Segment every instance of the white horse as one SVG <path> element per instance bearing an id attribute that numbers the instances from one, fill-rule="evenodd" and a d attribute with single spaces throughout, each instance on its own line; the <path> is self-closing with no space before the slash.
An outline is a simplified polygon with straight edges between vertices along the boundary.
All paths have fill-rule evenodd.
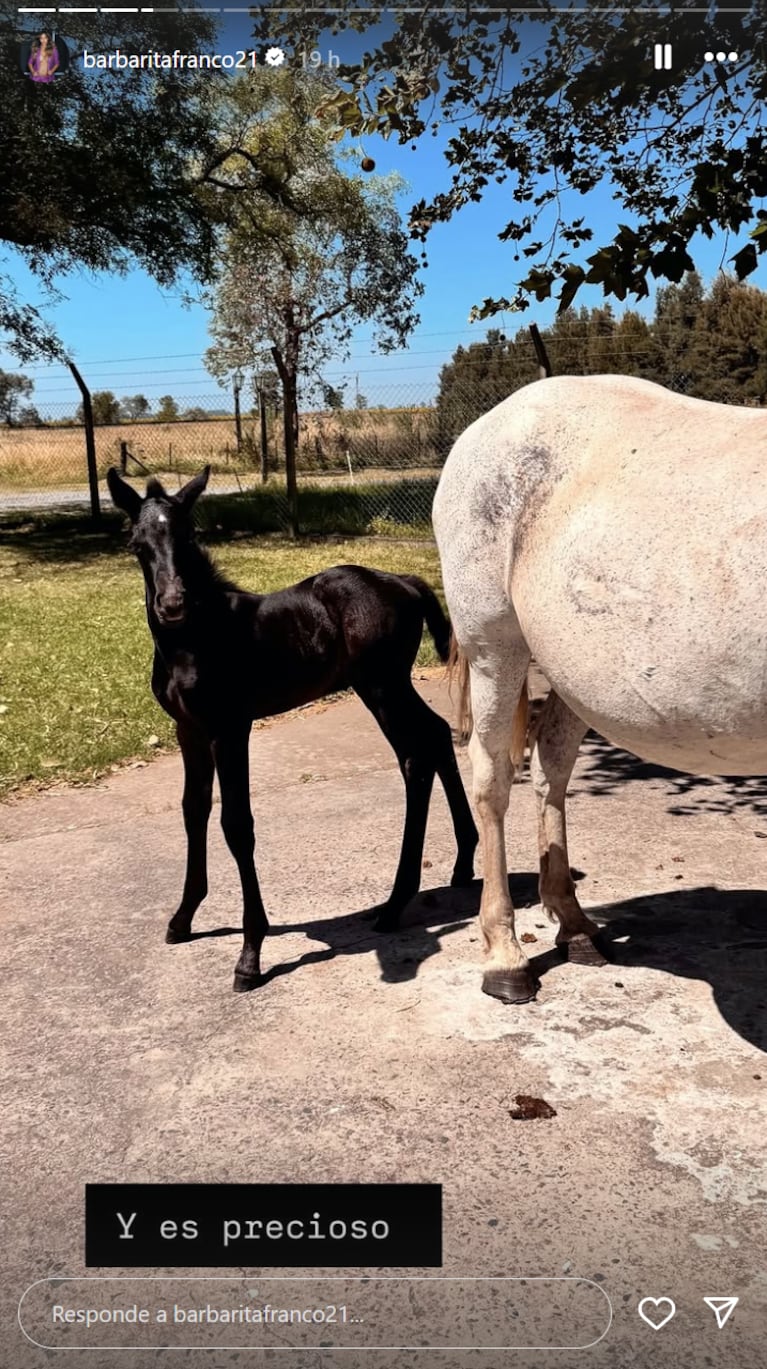
<path id="1" fill-rule="evenodd" d="M 767 413 L 678 396 L 642 379 L 606 376 L 547 378 L 517 392 L 466 429 L 448 457 L 436 494 L 433 515 L 447 600 L 474 718 L 470 752 L 485 864 L 480 920 L 488 958 L 482 988 L 509 1003 L 532 999 L 538 987 L 515 935 L 504 842 L 504 819 L 525 724 L 527 671 L 532 654 L 553 687 L 531 744 L 531 774 L 539 809 L 540 901 L 561 923 L 556 941 L 580 964 L 604 963 L 594 939 L 598 929 L 579 907 L 569 867 L 565 819 L 565 789 L 587 728 L 643 758 L 687 773 L 767 775 Z"/>

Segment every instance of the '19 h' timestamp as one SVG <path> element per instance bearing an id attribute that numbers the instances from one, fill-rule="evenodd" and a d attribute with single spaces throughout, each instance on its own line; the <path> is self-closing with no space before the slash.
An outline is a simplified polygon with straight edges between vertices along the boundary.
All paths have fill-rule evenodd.
<path id="1" fill-rule="evenodd" d="M 317 48 L 301 49 L 295 54 L 304 70 L 318 70 L 323 67 L 333 70 L 340 68 L 340 56 L 330 48 L 324 50 Z"/>

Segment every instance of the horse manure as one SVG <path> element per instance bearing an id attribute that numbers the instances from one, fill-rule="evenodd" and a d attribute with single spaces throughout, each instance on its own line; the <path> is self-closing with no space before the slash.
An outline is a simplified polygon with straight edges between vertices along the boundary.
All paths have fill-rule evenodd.
<path id="1" fill-rule="evenodd" d="M 518 1094 L 515 1098 L 516 1107 L 508 1110 L 510 1117 L 514 1120 L 550 1119 L 557 1116 L 556 1111 L 544 1100 L 530 1095 Z"/>

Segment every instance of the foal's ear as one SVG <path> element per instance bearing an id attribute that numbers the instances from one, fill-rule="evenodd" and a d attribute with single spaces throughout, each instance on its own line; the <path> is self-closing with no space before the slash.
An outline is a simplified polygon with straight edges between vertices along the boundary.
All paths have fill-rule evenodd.
<path id="1" fill-rule="evenodd" d="M 131 486 L 121 478 L 116 468 L 112 467 L 107 472 L 106 480 L 112 500 L 116 507 L 127 514 L 133 524 L 137 521 L 143 502 L 141 495 Z"/>
<path id="2" fill-rule="evenodd" d="M 174 497 L 185 512 L 189 512 L 207 485 L 211 470 L 210 465 L 206 465 L 204 469 L 179 490 Z"/>

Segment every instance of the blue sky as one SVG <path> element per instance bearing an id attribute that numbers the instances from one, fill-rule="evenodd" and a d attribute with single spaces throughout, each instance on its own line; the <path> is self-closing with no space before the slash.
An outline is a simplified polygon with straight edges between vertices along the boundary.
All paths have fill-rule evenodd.
<path id="1" fill-rule="evenodd" d="M 200 361 L 208 344 L 207 315 L 202 307 L 184 308 L 178 291 L 161 290 L 144 272 L 134 271 L 126 276 L 73 274 L 57 282 L 66 299 L 45 310 L 93 389 L 112 389 L 118 397 L 142 392 L 151 400 L 171 392 L 183 407 L 225 398 Z M 433 396 L 439 368 L 459 345 L 483 338 L 487 324 L 468 324 L 470 308 L 485 297 L 511 293 L 516 270 L 511 246 L 498 242 L 497 233 L 512 214 L 511 187 L 490 185 L 481 203 L 465 207 L 450 223 L 433 229 L 427 244 L 429 264 L 422 276 L 426 290 L 419 304 L 421 320 L 406 350 L 385 357 L 373 353 L 369 324 L 356 330 L 349 359 L 328 364 L 324 374 L 331 383 L 346 381 L 350 399 L 357 385 L 371 402 L 402 403 L 424 402 Z M 430 196 L 448 184 L 449 172 L 442 157 L 443 138 L 424 137 L 415 150 L 379 138 L 365 139 L 364 152 L 375 159 L 377 172 L 398 171 L 409 184 L 400 203 L 405 214 L 413 200 Z M 36 383 L 35 401 L 42 412 L 74 408 L 77 401 L 68 371 L 35 365 L 23 369 Z M 617 217 L 609 186 L 604 184 L 579 203 L 599 242 L 611 238 Z M 500 315 L 490 324 L 511 332 L 533 320 L 543 327 L 551 321 L 556 305 L 551 301 L 532 305 L 525 313 Z M 220 50 L 233 50 L 246 44 L 250 26 L 244 16 L 228 16 Z M 722 264 L 723 244 L 702 242 L 697 255 L 702 275 L 709 279 Z M 31 302 L 43 301 L 37 283 L 20 260 L 10 260 L 22 297 Z M 593 288 L 581 291 L 576 302 L 591 305 L 602 301 L 601 289 Z M 344 40 L 336 37 L 322 45 L 343 52 Z M 14 363 L 0 356 L 0 363 L 13 370 Z M 762 268 L 752 280 L 764 285 Z M 651 310 L 652 301 L 639 307 Z"/>

